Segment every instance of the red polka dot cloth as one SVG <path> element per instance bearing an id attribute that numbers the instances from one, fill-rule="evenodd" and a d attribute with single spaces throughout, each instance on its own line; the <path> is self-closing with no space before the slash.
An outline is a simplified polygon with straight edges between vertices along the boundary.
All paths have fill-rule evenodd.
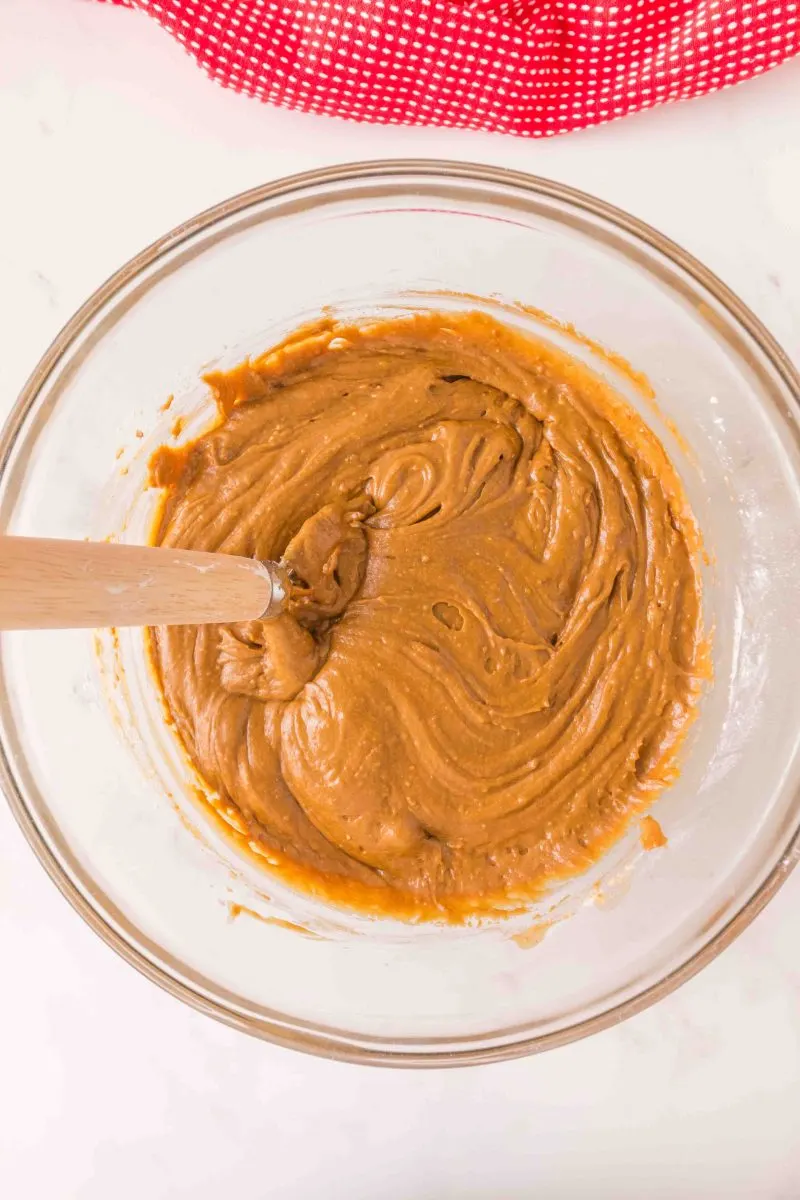
<path id="1" fill-rule="evenodd" d="M 527 137 L 547 136 L 598 124 L 654 105 L 718 90 L 767 70 L 800 51 L 796 0 L 543 0 L 286 0 L 110 0 L 147 13 L 177 38 L 212 78 L 243 93 L 293 109 L 387 124 L 431 125 L 506 132 Z"/>

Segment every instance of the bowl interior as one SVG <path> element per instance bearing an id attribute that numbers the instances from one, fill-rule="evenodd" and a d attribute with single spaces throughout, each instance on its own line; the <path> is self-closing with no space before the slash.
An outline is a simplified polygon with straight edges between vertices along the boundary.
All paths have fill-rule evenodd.
<path id="1" fill-rule="evenodd" d="M 401 312 L 415 307 L 480 308 L 577 353 L 613 382 L 660 436 L 683 478 L 706 544 L 705 615 L 714 637 L 714 673 L 677 782 L 653 809 L 670 840 L 665 851 L 643 854 L 635 830 L 591 873 L 557 889 L 523 916 L 467 930 L 372 921 L 298 895 L 236 850 L 194 795 L 191 775 L 163 720 L 137 632 L 5 634 L 0 645 L 0 723 L 7 789 L 43 859 L 106 936 L 165 986 L 254 1032 L 306 1048 L 354 1058 L 496 1056 L 576 1036 L 669 987 L 713 954 L 793 862 L 799 817 L 798 762 L 800 487 L 796 379 L 752 317 L 708 275 L 635 223 L 565 189 L 500 172 L 418 165 L 343 169 L 262 189 L 176 231 L 100 290 L 40 366 L 7 428 L 0 500 L 3 528 L 23 535 L 142 539 L 157 500 L 144 486 L 147 460 L 155 445 L 189 439 L 210 419 L 210 399 L 198 376 L 208 365 L 232 365 L 328 307 L 343 315 Z M 536 308 L 572 325 L 646 375 L 656 395 L 654 403 L 620 363 L 543 318 Z"/>

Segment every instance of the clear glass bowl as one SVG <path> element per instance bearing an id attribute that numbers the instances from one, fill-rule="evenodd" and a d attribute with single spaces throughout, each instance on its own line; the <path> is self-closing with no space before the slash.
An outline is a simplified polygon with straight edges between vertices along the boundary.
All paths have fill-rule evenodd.
<path id="1" fill-rule="evenodd" d="M 234 1026 L 289 1046 L 354 1061 L 428 1065 L 499 1059 L 567 1042 L 618 1021 L 664 995 L 713 958 L 774 894 L 799 856 L 800 536 L 799 378 L 774 341 L 747 309 L 703 267 L 651 229 L 590 197 L 539 179 L 491 168 L 432 162 L 388 162 L 334 168 L 278 182 L 239 196 L 181 226 L 129 263 L 87 302 L 49 349 L 21 395 L 2 437 L 1 528 L 34 536 L 142 538 L 156 499 L 143 488 L 147 455 L 184 418 L 183 439 L 207 422 L 211 404 L 199 372 L 263 348 L 326 305 L 346 314 L 398 312 L 417 306 L 479 307 L 581 354 L 641 409 L 680 469 L 707 545 L 706 618 L 714 630 L 714 677 L 683 761 L 682 775 L 653 810 L 670 838 L 666 850 L 643 854 L 635 830 L 591 873 L 559 888 L 522 916 L 476 928 L 410 926 L 348 914 L 297 894 L 238 851 L 194 793 L 192 777 L 165 723 L 144 663 L 141 634 L 27 633 L 4 635 L 0 643 L 0 768 L 6 794 L 30 843 L 61 890 L 96 931 L 133 965 L 175 995 Z M 535 306 L 627 359 L 654 386 L 656 408 L 623 367 L 513 301 Z"/>

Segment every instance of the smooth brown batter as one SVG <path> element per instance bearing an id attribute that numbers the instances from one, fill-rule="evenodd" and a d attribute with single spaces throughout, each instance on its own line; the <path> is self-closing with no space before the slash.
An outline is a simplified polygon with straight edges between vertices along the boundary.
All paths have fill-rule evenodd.
<path id="1" fill-rule="evenodd" d="M 166 700 L 186 750 L 208 785 L 240 815 L 251 842 L 298 885 L 353 906 L 405 916 L 464 915 L 521 904 L 550 882 L 591 865 L 675 775 L 674 755 L 694 714 L 707 659 L 701 631 L 696 531 L 677 477 L 658 441 L 635 413 L 579 362 L 479 314 L 450 312 L 344 327 L 326 319 L 303 329 L 259 360 L 207 378 L 219 398 L 220 424 L 184 451 L 161 450 L 153 460 L 153 482 L 166 488 L 158 543 L 286 560 L 298 582 L 288 612 L 272 622 L 153 630 L 153 649 Z"/>

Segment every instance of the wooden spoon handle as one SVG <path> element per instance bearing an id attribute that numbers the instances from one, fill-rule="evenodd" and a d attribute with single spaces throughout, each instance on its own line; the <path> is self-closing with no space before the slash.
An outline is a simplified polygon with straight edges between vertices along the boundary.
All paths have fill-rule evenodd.
<path id="1" fill-rule="evenodd" d="M 277 613 L 284 597 L 285 579 L 279 566 L 243 557 L 158 547 L 0 536 L 0 629 L 89 628 L 105 626 L 227 623 L 256 619 Z"/>

